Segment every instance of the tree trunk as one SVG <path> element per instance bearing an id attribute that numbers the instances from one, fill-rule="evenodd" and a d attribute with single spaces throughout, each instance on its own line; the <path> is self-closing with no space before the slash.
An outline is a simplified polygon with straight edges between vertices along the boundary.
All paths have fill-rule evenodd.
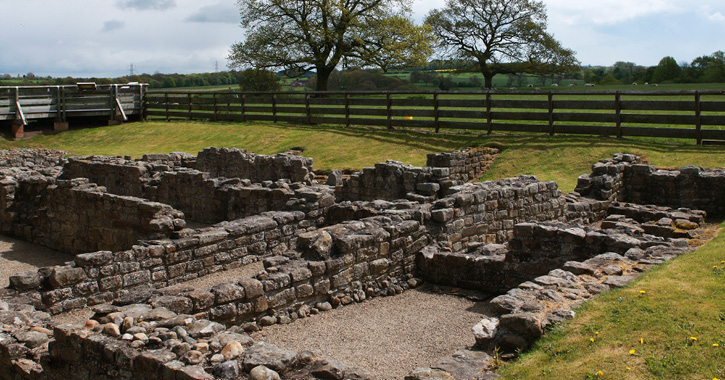
<path id="1" fill-rule="evenodd" d="M 329 78 L 331 74 L 335 67 L 319 66 L 316 67 L 317 74 L 316 91 L 328 91 L 328 84 Z"/>
<path id="2" fill-rule="evenodd" d="M 484 87 L 488 89 L 494 88 L 493 87 L 492 82 L 493 78 L 495 75 L 495 73 L 491 71 L 488 65 L 486 65 L 485 61 L 483 61 L 479 60 L 480 71 L 484 77 Z"/>
<path id="3" fill-rule="evenodd" d="M 492 80 L 495 74 L 493 73 L 487 72 L 483 72 L 484 80 L 485 80 L 484 85 L 485 88 L 489 89 L 493 88 L 492 84 Z"/>

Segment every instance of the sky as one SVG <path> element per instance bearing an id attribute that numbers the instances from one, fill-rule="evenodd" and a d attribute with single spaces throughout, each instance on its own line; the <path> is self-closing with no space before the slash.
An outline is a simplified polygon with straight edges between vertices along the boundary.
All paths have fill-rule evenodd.
<path id="1" fill-rule="evenodd" d="M 39 76 L 112 77 L 128 75 L 132 65 L 135 73 L 196 73 L 226 70 L 229 46 L 244 39 L 236 0 L 0 0 L 0 13 L 4 16 L 0 26 L 0 75 L 8 73 L 14 76 L 31 72 Z M 547 8 L 549 30 L 564 46 L 574 50 L 583 65 L 611 65 L 618 61 L 627 61 L 646 66 L 655 65 L 665 56 L 672 56 L 679 62 L 690 62 L 697 57 L 725 49 L 725 0 L 543 0 Z M 421 23 L 429 10 L 445 6 L 445 0 L 413 0 L 413 18 Z"/>

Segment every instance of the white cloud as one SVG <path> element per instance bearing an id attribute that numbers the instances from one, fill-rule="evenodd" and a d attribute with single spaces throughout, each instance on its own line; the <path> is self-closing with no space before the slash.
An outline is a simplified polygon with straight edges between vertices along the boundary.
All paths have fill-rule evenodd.
<path id="1" fill-rule="evenodd" d="M 546 4 L 549 12 L 550 18 L 560 20 L 570 25 L 593 23 L 599 25 L 610 25 L 632 20 L 644 16 L 663 13 L 679 13 L 687 10 L 683 1 L 669 0 L 604 0 L 592 1 L 570 0 L 547 0 Z"/>
<path id="2" fill-rule="evenodd" d="M 123 21 L 117 20 L 110 20 L 105 22 L 101 31 L 104 32 L 111 32 L 115 30 L 121 29 L 123 28 L 125 24 Z"/>
<path id="3" fill-rule="evenodd" d="M 233 23 L 235 24 L 240 22 L 240 18 L 239 9 L 234 5 L 230 3 L 220 3 L 212 5 L 204 6 L 185 19 L 185 21 L 207 23 Z"/>
<path id="4" fill-rule="evenodd" d="M 723 13 L 718 11 L 718 12 L 713 13 L 708 15 L 707 18 L 712 21 L 719 22 L 725 22 L 725 15 L 723 15 Z"/>
<path id="5" fill-rule="evenodd" d="M 150 10 L 165 10 L 171 8 L 176 7 L 176 3 L 175 0 L 117 0 L 117 6 L 123 9 Z"/>

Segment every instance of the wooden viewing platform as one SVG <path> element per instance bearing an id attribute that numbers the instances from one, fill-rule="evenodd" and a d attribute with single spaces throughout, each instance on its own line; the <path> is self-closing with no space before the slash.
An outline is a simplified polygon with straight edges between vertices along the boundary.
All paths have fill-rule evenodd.
<path id="1" fill-rule="evenodd" d="M 0 123 L 9 123 L 12 128 L 12 136 L 17 139 L 23 137 L 23 128 L 30 120 L 47 119 L 52 119 L 55 131 L 68 130 L 68 119 L 79 117 L 108 117 L 109 125 L 118 124 L 127 120 L 131 116 L 140 121 L 144 115 L 143 98 L 148 84 L 117 84 L 97 85 L 93 83 L 79 83 L 75 85 L 55 86 L 0 86 Z"/>

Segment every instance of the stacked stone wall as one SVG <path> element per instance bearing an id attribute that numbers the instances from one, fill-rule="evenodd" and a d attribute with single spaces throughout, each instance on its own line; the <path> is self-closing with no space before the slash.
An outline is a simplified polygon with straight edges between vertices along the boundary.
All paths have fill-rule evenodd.
<path id="1" fill-rule="evenodd" d="M 213 227 L 195 231 L 182 238 L 149 241 L 145 246 L 138 245 L 128 250 L 114 252 L 102 251 L 77 255 L 72 265 L 44 268 L 11 276 L 11 288 L 35 293 L 39 308 L 55 313 L 111 301 L 139 290 L 164 287 L 189 280 L 222 270 L 250 263 L 267 256 L 283 254 L 296 246 L 296 235 L 305 216 L 300 212 L 291 213 L 277 212 L 221 223 Z"/>
<path id="2" fill-rule="evenodd" d="M 146 162 L 132 161 L 129 157 L 89 156 L 87 157 L 69 158 L 63 169 L 59 179 L 69 180 L 79 178 L 85 178 L 92 182 L 104 187 L 113 194 L 146 198 L 145 187 L 153 174 L 152 166 Z"/>
<path id="3" fill-rule="evenodd" d="M 397 294 L 418 283 L 414 278 L 416 253 L 429 243 L 424 228 L 417 222 L 384 217 L 375 217 L 328 227 L 299 235 L 297 250 L 282 256 L 273 256 L 264 260 L 265 270 L 251 279 L 244 279 L 217 285 L 209 289 L 190 289 L 168 295 L 160 294 L 150 298 L 151 304 L 167 307 L 176 312 L 200 315 L 213 320 L 232 324 L 255 323 L 262 326 L 277 323 L 284 323 L 341 305 L 362 301 L 371 297 Z"/>
<path id="4" fill-rule="evenodd" d="M 565 201 L 555 182 L 542 182 L 531 176 L 520 176 L 520 177 L 493 182 L 476 183 L 453 187 L 449 190 L 451 194 L 434 202 L 430 211 L 431 220 L 428 226 L 430 235 L 439 244 L 454 251 L 464 250 L 471 246 L 493 243 L 502 243 L 509 240 L 517 223 L 540 221 L 562 221 L 565 215 L 564 209 Z"/>
<path id="5" fill-rule="evenodd" d="M 670 247 L 687 248 L 687 241 L 683 239 L 673 239 L 645 234 L 641 228 L 630 223 L 626 225 L 614 225 L 608 229 L 581 228 L 557 223 L 521 223 L 514 226 L 513 235 L 507 246 L 499 245 L 490 245 L 464 252 L 443 251 L 431 246 L 424 250 L 417 260 L 417 268 L 421 277 L 430 282 L 478 290 L 493 294 L 500 294 L 522 283 L 562 266 L 569 261 L 582 261 L 604 253 L 615 253 L 622 254 L 633 248 L 645 250 L 651 247 Z M 693 214 L 692 219 L 698 219 L 698 215 Z"/>
<path id="6" fill-rule="evenodd" d="M 725 216 L 725 199 L 722 195 L 725 187 L 725 169 L 714 169 L 706 170 L 693 166 L 687 166 L 678 170 L 659 170 L 652 166 L 644 165 L 632 165 L 624 171 L 625 193 L 625 201 L 642 204 L 653 204 L 677 208 L 684 208 L 704 210 L 711 216 Z"/>
<path id="7" fill-rule="evenodd" d="M 293 182 L 300 182 L 310 184 L 314 176 L 312 172 L 313 159 L 288 153 L 283 153 L 269 156 L 259 155 L 234 148 L 223 148 L 209 147 L 199 152 L 193 167 L 198 170 L 209 173 L 213 177 L 240 178 L 248 179 L 253 182 L 274 181 L 281 179 L 287 179 Z"/>
<path id="8" fill-rule="evenodd" d="M 457 184 L 460 184 L 476 180 L 486 172 L 499 153 L 499 149 L 486 147 L 480 147 L 476 148 L 467 148 L 461 151 L 454 151 L 449 153 L 427 154 L 427 162 L 426 166 L 430 167 L 449 168 L 449 179 Z"/>

